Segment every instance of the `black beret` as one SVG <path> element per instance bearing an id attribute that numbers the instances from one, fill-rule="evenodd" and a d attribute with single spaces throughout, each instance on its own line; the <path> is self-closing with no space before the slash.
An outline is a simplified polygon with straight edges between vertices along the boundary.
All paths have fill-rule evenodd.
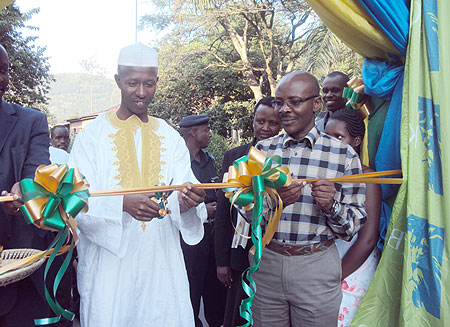
<path id="1" fill-rule="evenodd" d="M 207 115 L 191 115 L 187 116 L 182 119 L 181 120 L 179 124 L 180 127 L 190 127 L 208 124 L 210 119 Z"/>

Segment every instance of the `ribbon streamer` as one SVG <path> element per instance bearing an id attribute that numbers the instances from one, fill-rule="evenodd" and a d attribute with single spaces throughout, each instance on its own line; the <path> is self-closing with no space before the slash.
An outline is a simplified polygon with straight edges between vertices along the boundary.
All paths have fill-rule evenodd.
<path id="1" fill-rule="evenodd" d="M 87 211 L 87 200 L 89 196 L 89 186 L 77 169 L 70 169 L 65 165 L 52 164 L 48 166 L 41 165 L 36 169 L 35 179 L 24 179 L 19 183 L 24 204 L 19 208 L 28 224 L 33 224 L 40 228 L 59 232 L 55 239 L 43 254 L 46 255 L 51 251 L 44 273 L 45 294 L 47 302 L 56 316 L 51 318 L 35 319 L 35 325 L 39 326 L 57 323 L 62 318 L 73 321 L 74 313 L 64 309 L 58 302 L 56 298 L 57 289 L 71 261 L 73 250 L 78 240 L 75 229 L 77 224 L 73 218 L 81 211 Z M 46 284 L 47 275 L 56 256 L 64 252 L 61 248 L 70 241 L 67 255 L 57 273 L 53 286 L 52 298 Z"/>
<path id="2" fill-rule="evenodd" d="M 256 291 L 256 285 L 251 275 L 259 269 L 262 251 L 265 246 L 271 239 L 276 230 L 282 211 L 282 202 L 276 190 L 281 187 L 290 185 L 291 179 L 289 171 L 287 167 L 281 167 L 281 157 L 277 156 L 267 159 L 264 153 L 253 147 L 249 150 L 249 155 L 235 160 L 232 165 L 224 176 L 224 181 L 233 187 L 224 188 L 225 196 L 230 199 L 231 204 L 237 204 L 245 210 L 249 210 L 253 209 L 252 216 L 252 233 L 251 237 L 255 250 L 251 266 L 244 271 L 242 275 L 242 286 L 248 297 L 242 300 L 240 308 L 240 315 L 248 322 L 241 327 L 253 326 L 253 320 L 251 308 Z M 278 204 L 274 213 L 271 213 L 264 237 L 262 235 L 261 222 L 263 218 L 263 203 L 264 195 L 268 195 L 269 198 L 277 200 Z"/>

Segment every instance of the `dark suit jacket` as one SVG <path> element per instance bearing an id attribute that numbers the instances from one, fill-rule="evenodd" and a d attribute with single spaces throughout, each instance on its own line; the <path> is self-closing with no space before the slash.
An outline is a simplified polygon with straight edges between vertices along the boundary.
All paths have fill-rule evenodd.
<path id="1" fill-rule="evenodd" d="M 234 270 L 243 271 L 249 266 L 248 255 L 248 251 L 251 246 L 251 241 L 247 243 L 247 248 L 244 250 L 241 246 L 235 249 L 231 249 L 232 239 L 234 234 L 234 230 L 230 220 L 232 219 L 235 226 L 237 221 L 237 212 L 233 207 L 232 216 L 230 218 L 230 208 L 231 204 L 222 191 L 218 191 L 217 196 L 217 204 L 214 229 L 215 227 L 215 232 L 214 236 L 215 246 L 216 263 L 218 267 L 230 267 Z M 223 178 L 224 173 L 228 171 L 228 167 L 233 163 L 233 161 L 245 155 L 248 155 L 249 148 L 256 143 L 253 142 L 228 150 L 224 154 L 221 176 Z"/>
<path id="2" fill-rule="evenodd" d="M 5 190 L 9 192 L 14 184 L 24 178 L 33 178 L 37 167 L 41 164 L 50 164 L 49 157 L 49 134 L 46 116 L 41 112 L 5 102 L 1 99 L 0 109 L 0 191 Z M 0 205 L 0 243 L 5 249 L 14 248 L 25 248 L 46 249 L 53 237 L 51 232 L 38 229 L 33 225 L 27 225 L 23 217 L 7 215 Z M 0 287 L 0 315 L 8 312 L 15 303 L 17 294 L 17 284 L 11 284 L 6 287 Z M 43 267 L 31 276 L 34 284 L 44 299 Z"/>

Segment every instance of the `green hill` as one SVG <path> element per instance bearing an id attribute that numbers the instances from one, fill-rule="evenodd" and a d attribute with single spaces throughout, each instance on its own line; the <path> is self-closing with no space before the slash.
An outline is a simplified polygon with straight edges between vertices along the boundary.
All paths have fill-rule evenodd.
<path id="1" fill-rule="evenodd" d="M 120 92 L 116 85 L 114 80 L 105 77 L 101 75 L 92 75 L 84 73 L 65 73 L 54 75 L 55 80 L 51 85 L 51 89 L 48 95 L 50 100 L 48 105 L 49 119 L 53 123 L 61 123 L 68 119 L 101 111 L 108 109 L 120 103 Z"/>

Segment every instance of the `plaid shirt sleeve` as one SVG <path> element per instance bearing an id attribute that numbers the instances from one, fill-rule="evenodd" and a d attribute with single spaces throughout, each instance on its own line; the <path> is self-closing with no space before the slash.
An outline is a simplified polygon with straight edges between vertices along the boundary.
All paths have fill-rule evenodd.
<path id="1" fill-rule="evenodd" d="M 338 201 L 339 205 L 337 213 L 333 216 L 324 212 L 324 213 L 327 218 L 329 227 L 333 230 L 337 237 L 349 241 L 358 232 L 366 220 L 367 215 L 365 209 L 365 190 L 366 188 L 364 183 L 340 183 L 341 191 L 341 198 L 336 200 Z M 347 160 L 344 176 L 358 174 L 362 173 L 360 161 L 355 155 Z"/>

